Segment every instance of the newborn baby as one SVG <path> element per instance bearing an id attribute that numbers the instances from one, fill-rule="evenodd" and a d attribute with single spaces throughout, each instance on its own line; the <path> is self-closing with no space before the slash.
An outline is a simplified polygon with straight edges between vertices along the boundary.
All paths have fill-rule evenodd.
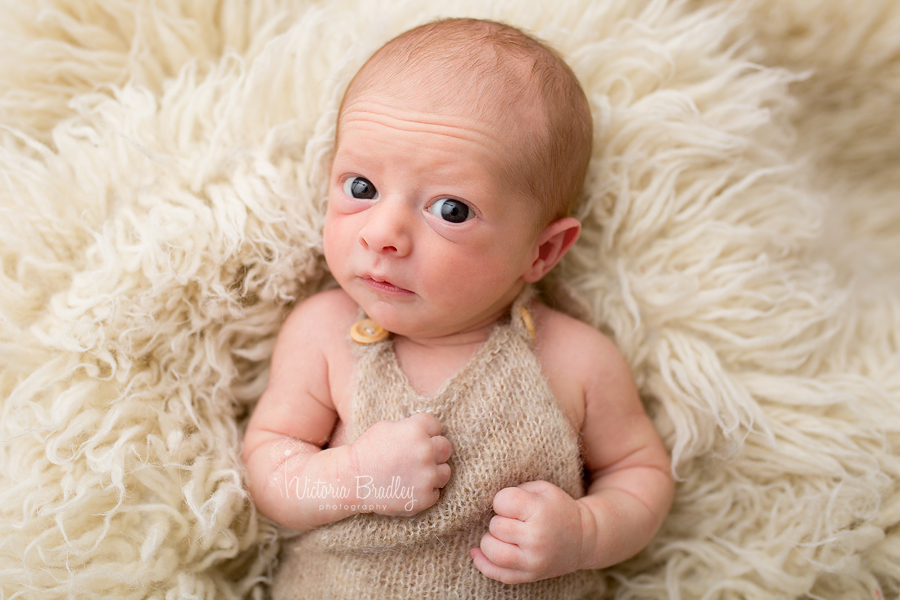
<path id="1" fill-rule="evenodd" d="M 273 591 L 275 598 L 578 598 L 590 592 L 597 570 L 631 557 L 649 542 L 669 510 L 673 489 L 668 456 L 641 403 L 625 362 L 611 342 L 594 328 L 547 307 L 535 297 L 532 285 L 550 271 L 579 238 L 580 222 L 568 215 L 581 190 L 591 152 L 592 124 L 587 100 L 573 73 L 554 51 L 515 28 L 488 21 L 453 19 L 426 24 L 389 41 L 362 68 L 348 87 L 339 112 L 324 234 L 325 260 L 340 287 L 306 299 L 292 311 L 280 332 L 271 364 L 270 381 L 248 425 L 243 452 L 252 497 L 261 512 L 300 535 L 286 544 Z"/>

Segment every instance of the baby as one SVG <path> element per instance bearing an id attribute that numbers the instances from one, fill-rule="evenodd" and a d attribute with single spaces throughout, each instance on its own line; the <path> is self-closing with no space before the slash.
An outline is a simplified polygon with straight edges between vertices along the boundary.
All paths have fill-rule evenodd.
<path id="1" fill-rule="evenodd" d="M 298 305 L 285 321 L 272 358 L 269 384 L 248 425 L 243 450 L 251 495 L 262 514 L 301 534 L 286 545 L 273 591 L 275 598 L 577 598 L 589 592 L 597 570 L 630 558 L 649 542 L 667 513 L 674 493 L 668 456 L 641 403 L 625 363 L 611 342 L 596 330 L 535 300 L 531 287 L 556 265 L 580 236 L 580 223 L 567 214 L 581 190 L 591 152 L 592 126 L 588 103 L 574 75 L 554 51 L 514 28 L 492 22 L 456 18 L 427 24 L 391 40 L 364 65 L 348 87 L 339 112 L 324 234 L 325 259 L 340 288 L 317 294 Z"/>

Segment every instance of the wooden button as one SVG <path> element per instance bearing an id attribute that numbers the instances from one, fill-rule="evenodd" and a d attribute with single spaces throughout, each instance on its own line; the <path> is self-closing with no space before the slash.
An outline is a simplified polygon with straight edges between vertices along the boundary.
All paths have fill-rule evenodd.
<path id="1" fill-rule="evenodd" d="M 372 344 L 384 340 L 390 333 L 372 320 L 367 318 L 359 321 L 352 326 L 350 334 L 352 339 L 356 342 L 362 344 Z"/>
<path id="2" fill-rule="evenodd" d="M 525 325 L 531 339 L 534 339 L 536 334 L 535 326 L 531 316 L 528 310 L 523 306 L 520 307 L 521 315 L 522 319 Z"/>

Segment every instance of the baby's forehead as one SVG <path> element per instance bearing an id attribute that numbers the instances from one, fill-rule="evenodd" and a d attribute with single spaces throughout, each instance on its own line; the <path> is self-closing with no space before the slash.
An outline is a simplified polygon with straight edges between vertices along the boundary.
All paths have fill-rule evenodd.
<path id="1" fill-rule="evenodd" d="M 527 81 L 495 73 L 485 73 L 481 68 L 449 64 L 434 58 L 412 68 L 406 68 L 402 65 L 380 64 L 370 65 L 364 76 L 357 79 L 347 93 L 342 104 L 342 115 L 349 108 L 373 98 L 393 102 L 411 112 L 417 111 L 424 115 L 435 114 L 450 116 L 481 124 L 490 129 L 537 131 L 543 126 L 543 101 L 538 88 Z"/>

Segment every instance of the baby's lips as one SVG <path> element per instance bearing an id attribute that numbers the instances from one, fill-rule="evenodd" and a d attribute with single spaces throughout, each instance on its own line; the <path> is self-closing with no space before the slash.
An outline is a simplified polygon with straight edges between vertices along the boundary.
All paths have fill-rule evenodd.
<path id="1" fill-rule="evenodd" d="M 368 288 L 378 293 L 389 295 L 403 296 L 413 294 L 412 291 L 392 283 L 388 280 L 377 277 L 367 276 L 361 276 L 360 279 Z"/>

